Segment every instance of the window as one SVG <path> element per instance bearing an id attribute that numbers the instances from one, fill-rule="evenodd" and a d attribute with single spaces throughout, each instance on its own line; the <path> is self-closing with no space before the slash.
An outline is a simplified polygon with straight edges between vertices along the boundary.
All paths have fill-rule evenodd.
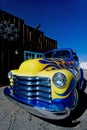
<path id="1" fill-rule="evenodd" d="M 45 55 L 46 58 L 70 58 L 70 51 L 66 50 L 59 50 L 55 51 L 47 52 Z"/>

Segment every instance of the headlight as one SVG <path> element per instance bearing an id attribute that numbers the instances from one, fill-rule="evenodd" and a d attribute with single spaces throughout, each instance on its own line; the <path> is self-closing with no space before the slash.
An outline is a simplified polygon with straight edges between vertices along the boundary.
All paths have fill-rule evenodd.
<path id="1" fill-rule="evenodd" d="M 67 80 L 65 75 L 62 73 L 59 72 L 57 73 L 53 76 L 53 82 L 56 87 L 61 88 L 65 85 Z"/>
<path id="2" fill-rule="evenodd" d="M 8 78 L 11 79 L 12 77 L 12 72 L 8 72 Z"/>

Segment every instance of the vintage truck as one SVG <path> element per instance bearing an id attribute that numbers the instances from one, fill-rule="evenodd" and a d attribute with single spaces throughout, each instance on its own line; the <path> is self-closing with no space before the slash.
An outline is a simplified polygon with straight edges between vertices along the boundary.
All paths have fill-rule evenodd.
<path id="1" fill-rule="evenodd" d="M 70 116 L 71 112 L 75 110 L 76 106 L 78 105 L 79 97 L 79 91 L 83 91 L 84 79 L 82 70 L 79 65 L 79 60 L 77 56 L 75 51 L 74 51 L 70 48 L 65 48 L 63 49 L 56 49 L 49 51 L 45 53 L 43 58 L 39 58 L 27 60 L 22 63 L 19 68 L 19 69 L 12 70 L 8 73 L 8 77 L 10 82 L 10 85 L 4 89 L 4 93 L 6 97 L 7 97 L 13 102 L 14 102 L 21 107 L 25 109 L 31 113 L 40 117 L 55 120 L 59 120 L 64 119 Z"/>

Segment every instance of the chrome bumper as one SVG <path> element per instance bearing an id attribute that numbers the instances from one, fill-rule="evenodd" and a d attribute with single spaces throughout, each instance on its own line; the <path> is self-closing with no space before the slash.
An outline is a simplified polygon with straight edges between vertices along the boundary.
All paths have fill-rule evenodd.
<path id="1" fill-rule="evenodd" d="M 7 95 L 5 95 L 10 101 L 24 109 L 28 112 L 39 117 L 41 117 L 47 119 L 55 120 L 59 120 L 67 118 L 70 114 L 70 109 L 67 108 L 65 111 L 57 112 L 52 112 L 41 109 L 31 106 L 21 103 L 16 100 L 15 100 L 9 96 Z"/>
<path id="2" fill-rule="evenodd" d="M 12 94 L 13 93 L 9 93 L 9 94 L 5 92 L 5 89 L 4 92 L 5 95 L 8 99 L 9 100 L 13 103 L 19 106 L 24 109 L 28 112 L 39 117 L 47 119 L 55 120 L 59 120 L 67 118 L 70 114 L 70 110 L 71 112 L 70 108 L 66 108 L 65 110 L 57 112 L 49 111 L 43 108 L 44 109 L 39 108 L 34 106 L 28 105 L 15 99 Z"/>

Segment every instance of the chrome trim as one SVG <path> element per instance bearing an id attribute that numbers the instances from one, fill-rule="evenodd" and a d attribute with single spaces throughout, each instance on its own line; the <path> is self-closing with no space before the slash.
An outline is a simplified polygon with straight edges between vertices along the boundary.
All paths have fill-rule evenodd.
<path id="1" fill-rule="evenodd" d="M 29 87 L 22 85 L 24 86 L 20 85 L 16 87 L 18 87 L 18 88 L 23 90 L 30 91 L 39 91 L 40 90 L 46 92 L 51 92 L 51 91 L 48 87 L 40 86 L 33 87 L 29 86 L 31 87 L 27 86 Z"/>
<path id="2" fill-rule="evenodd" d="M 71 110 L 73 110 L 77 107 L 78 103 L 79 97 L 77 89 L 75 89 L 74 92 L 74 97 L 75 97 L 73 105 L 71 108 Z"/>
<path id="3" fill-rule="evenodd" d="M 13 76 L 13 87 L 12 85 L 13 93 L 14 95 L 23 99 L 29 100 L 36 99 L 41 100 L 46 102 L 51 103 L 51 86 L 50 79 L 47 77 L 34 77 L 18 76 Z"/>

